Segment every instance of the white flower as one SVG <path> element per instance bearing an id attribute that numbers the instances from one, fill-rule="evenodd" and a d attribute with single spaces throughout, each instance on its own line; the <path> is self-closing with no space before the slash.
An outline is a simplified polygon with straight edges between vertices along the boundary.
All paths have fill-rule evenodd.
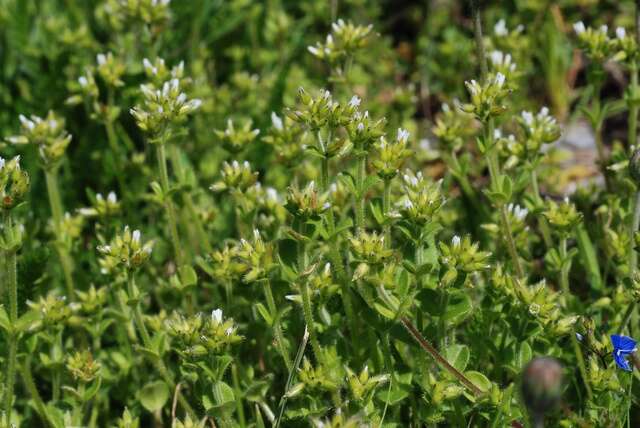
<path id="1" fill-rule="evenodd" d="M 138 244 L 139 244 L 141 236 L 141 234 L 140 230 L 137 230 L 137 229 L 132 232 L 132 242 Z"/>
<path id="2" fill-rule="evenodd" d="M 607 25 L 603 25 L 600 27 L 600 31 L 604 34 L 606 35 L 608 31 L 608 27 Z"/>
<path id="3" fill-rule="evenodd" d="M 507 30 L 505 21 L 504 19 L 500 19 L 494 26 L 494 32 L 496 36 L 505 36 L 508 34 L 508 30 Z"/>
<path id="4" fill-rule="evenodd" d="M 115 192 L 111 191 L 108 195 L 107 200 L 109 203 L 114 204 L 117 202 L 117 197 Z"/>
<path id="5" fill-rule="evenodd" d="M 235 328 L 234 327 L 230 327 L 225 330 L 225 332 L 226 336 L 230 336 L 235 332 Z"/>
<path id="6" fill-rule="evenodd" d="M 533 124 L 533 120 L 534 120 L 533 114 L 528 111 L 523 111 L 521 114 L 521 116 L 527 125 L 530 126 Z"/>
<path id="7" fill-rule="evenodd" d="M 495 129 L 494 132 L 494 136 L 493 136 L 495 140 L 502 138 L 502 131 L 499 129 Z"/>
<path id="8" fill-rule="evenodd" d="M 212 311 L 211 315 L 212 321 L 213 321 L 217 324 L 221 323 L 223 314 L 221 309 L 216 309 Z"/>
<path id="9" fill-rule="evenodd" d="M 502 87 L 504 84 L 506 79 L 503 73 L 498 72 L 495 77 L 495 79 L 494 81 L 497 86 Z"/>
<path id="10" fill-rule="evenodd" d="M 361 103 L 361 99 L 356 95 L 353 95 L 348 104 L 350 108 L 355 108 L 359 107 Z"/>
<path id="11" fill-rule="evenodd" d="M 266 190 L 266 194 L 268 199 L 277 202 L 279 199 L 278 194 L 276 189 L 272 187 L 267 187 Z"/>
<path id="12" fill-rule="evenodd" d="M 539 118 L 543 118 L 548 116 L 549 114 L 549 108 L 545 106 L 543 106 L 540 111 L 538 115 Z"/>
<path id="13" fill-rule="evenodd" d="M 579 21 L 575 23 L 574 22 L 573 27 L 575 32 L 579 35 L 585 32 L 586 30 L 584 23 L 581 21 Z"/>
<path id="14" fill-rule="evenodd" d="M 106 58 L 105 54 L 100 53 L 99 55 L 98 53 L 96 57 L 98 65 L 102 66 L 103 65 L 106 63 Z"/>
<path id="15" fill-rule="evenodd" d="M 523 221 L 526 217 L 528 213 L 527 209 L 515 204 L 511 203 L 507 205 L 507 207 L 508 211 L 512 213 L 518 220 Z"/>
<path id="16" fill-rule="evenodd" d="M 622 27 L 617 27 L 616 30 L 616 37 L 619 39 L 624 39 L 626 36 L 626 30 Z"/>
<path id="17" fill-rule="evenodd" d="M 504 55 L 502 51 L 495 50 L 490 53 L 490 57 L 491 61 L 494 65 L 501 65 L 504 59 Z"/>
<path id="18" fill-rule="evenodd" d="M 86 87 L 88 85 L 88 81 L 86 77 L 84 76 L 80 76 L 78 79 L 78 83 L 79 83 L 81 87 Z"/>
<path id="19" fill-rule="evenodd" d="M 274 112 L 272 112 L 271 115 L 271 119 L 273 127 L 279 131 L 282 131 L 283 129 L 283 122 L 281 118 Z"/>
<path id="20" fill-rule="evenodd" d="M 30 130 L 33 130 L 35 126 L 35 123 L 31 120 L 27 119 L 24 115 L 20 114 L 19 117 L 19 119 L 22 125 L 26 127 Z"/>
<path id="21" fill-rule="evenodd" d="M 406 143 L 409 138 L 410 134 L 409 131 L 406 130 L 401 128 L 398 128 L 397 135 L 397 140 L 402 143 Z"/>
<path id="22" fill-rule="evenodd" d="M 458 235 L 454 235 L 452 239 L 452 245 L 456 247 L 460 245 L 461 241 L 461 239 Z"/>
<path id="23" fill-rule="evenodd" d="M 470 81 L 466 81 L 465 84 L 467 87 L 472 96 L 474 96 L 478 95 L 481 89 L 479 85 L 476 80 L 472 80 Z"/>

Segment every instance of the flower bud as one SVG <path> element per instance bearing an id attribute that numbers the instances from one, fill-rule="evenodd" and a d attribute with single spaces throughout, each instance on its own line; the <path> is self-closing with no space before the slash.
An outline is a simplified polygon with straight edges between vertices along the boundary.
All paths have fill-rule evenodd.
<path id="1" fill-rule="evenodd" d="M 536 420 L 540 420 L 547 413 L 555 407 L 561 396 L 563 384 L 563 376 L 561 364 L 555 359 L 551 357 L 537 357 L 530 361 L 524 369 L 522 377 L 521 389 L 524 401 L 532 417 Z"/>

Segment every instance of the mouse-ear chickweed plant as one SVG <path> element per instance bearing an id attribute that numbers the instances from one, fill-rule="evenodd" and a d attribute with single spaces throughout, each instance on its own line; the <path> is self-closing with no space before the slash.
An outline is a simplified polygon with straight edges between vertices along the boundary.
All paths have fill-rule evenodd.
<path id="1" fill-rule="evenodd" d="M 23 427 L 370 427 L 631 427 L 640 421 L 637 339 L 640 335 L 640 148 L 638 144 L 640 9 L 639 2 L 511 2 L 243 1 L 97 0 L 93 2 L 0 0 L 0 213 L 0 428 Z"/>

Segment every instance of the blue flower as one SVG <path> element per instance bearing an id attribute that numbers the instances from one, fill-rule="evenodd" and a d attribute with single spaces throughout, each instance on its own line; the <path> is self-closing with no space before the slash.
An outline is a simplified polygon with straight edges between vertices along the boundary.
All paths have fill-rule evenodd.
<path id="1" fill-rule="evenodd" d="M 637 351 L 636 344 L 637 342 L 633 339 L 627 336 L 621 335 L 611 335 L 610 337 L 614 349 L 613 352 L 613 356 L 616 363 L 620 368 L 626 371 L 631 371 L 632 369 L 629 363 L 626 358 L 629 355 Z"/>

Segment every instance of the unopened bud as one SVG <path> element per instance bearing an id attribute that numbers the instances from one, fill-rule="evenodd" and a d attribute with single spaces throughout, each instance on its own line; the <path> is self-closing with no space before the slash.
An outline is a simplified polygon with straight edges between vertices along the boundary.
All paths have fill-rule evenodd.
<path id="1" fill-rule="evenodd" d="M 562 366 L 555 358 L 549 357 L 537 357 L 530 361 L 524 369 L 522 376 L 522 383 L 521 385 L 524 402 L 534 420 L 541 420 L 545 414 L 552 410 L 557 404 L 561 396 L 563 384 L 563 379 Z"/>

